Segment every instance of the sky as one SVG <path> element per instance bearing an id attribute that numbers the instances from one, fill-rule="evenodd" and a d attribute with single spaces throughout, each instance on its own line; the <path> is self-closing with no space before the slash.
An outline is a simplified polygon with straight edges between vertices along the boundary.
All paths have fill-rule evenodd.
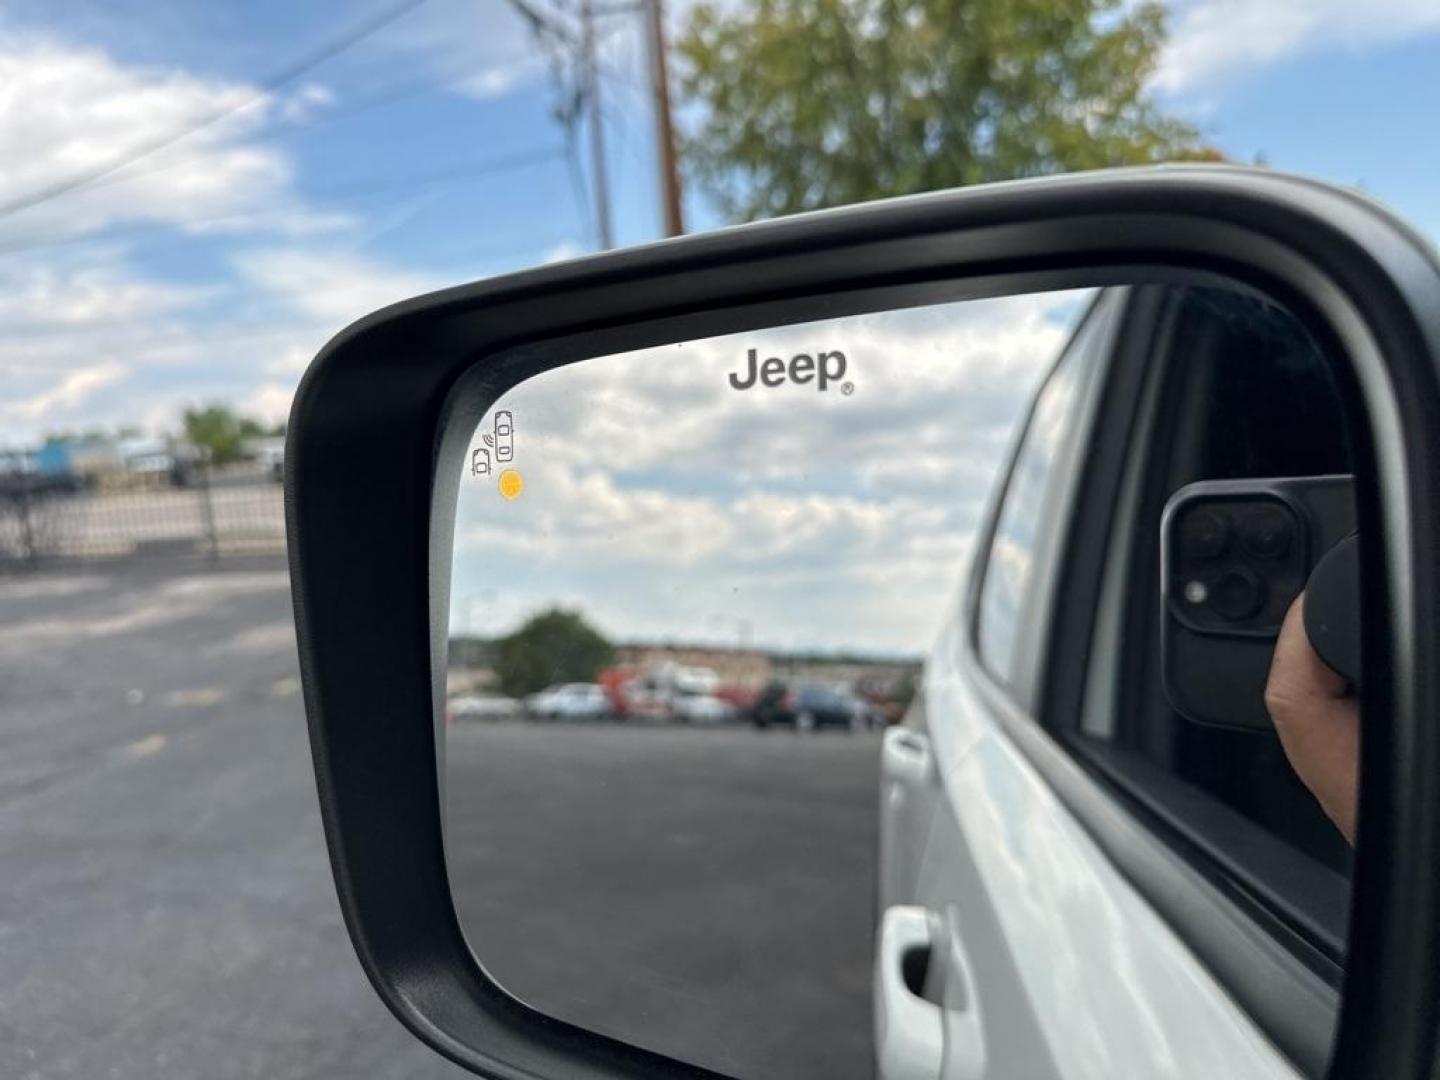
<path id="1" fill-rule="evenodd" d="M 224 110 L 230 116 L 94 185 L 0 217 L 0 444 L 21 445 L 50 430 L 125 423 L 164 431 L 187 404 L 221 398 L 278 421 L 307 361 L 333 331 L 377 305 L 422 291 L 582 253 L 595 247 L 595 228 L 551 112 L 555 97 L 544 60 L 506 0 L 430 0 L 395 11 L 394 0 L 302 5 L 266 0 L 201 4 L 154 0 L 140 18 L 107 2 L 12 0 L 0 10 L 0 207 L 9 206 Z M 1440 6 L 1429 0 L 1174 0 L 1171 38 L 1154 84 L 1165 107 L 1195 122 L 1229 156 L 1365 187 L 1432 236 L 1440 235 L 1440 141 L 1433 137 L 1435 74 L 1440 57 Z M 659 218 L 638 18 L 622 12 L 607 19 L 602 80 L 617 243 L 655 239 Z M 373 30 L 349 48 L 278 86 L 273 78 L 353 29 Z M 701 195 L 690 192 L 686 211 L 694 230 L 721 223 Z M 671 22 L 684 21 L 684 7 L 672 3 Z"/>
<path id="2" fill-rule="evenodd" d="M 538 610 L 554 605 L 581 612 L 612 640 L 916 655 L 930 643 L 953 599 L 994 470 L 1025 401 L 1015 387 L 1031 385 L 1058 353 L 1090 294 L 1073 292 L 958 302 L 754 331 L 603 357 L 549 371 L 505 393 L 480 423 L 467 453 L 483 455 L 481 469 L 465 469 L 457 506 L 450 622 L 454 634 L 486 636 L 507 632 Z M 508 464 L 500 464 L 500 410 L 510 434 Z M 519 494 L 501 487 L 507 473 L 520 476 Z"/>
<path id="3" fill-rule="evenodd" d="M 544 57 L 507 0 L 364 0 L 303 6 L 278 0 L 151 1 L 140 18 L 104 0 L 72 0 L 63 7 L 38 0 L 8 0 L 0 12 L 0 447 L 29 446 L 48 432 L 124 424 L 160 434 L 176 430 L 185 407 L 221 400 L 269 421 L 282 421 L 305 364 L 336 330 L 380 305 L 428 290 L 585 253 L 597 246 L 583 152 L 573 156 L 552 116 L 556 98 Z M 1172 0 L 1170 38 L 1152 86 L 1164 108 L 1195 123 L 1227 156 L 1363 187 L 1433 237 L 1440 236 L 1440 141 L 1434 138 L 1435 71 L 1440 68 L 1440 4 L 1426 0 Z M 661 225 L 638 15 L 620 10 L 604 22 L 602 91 L 616 243 L 655 240 Z M 1002 386 L 985 367 L 999 344 L 962 366 L 973 381 L 956 390 L 992 403 L 985 427 L 997 447 L 1044 365 L 1012 365 Z M 973 448 L 966 504 L 982 497 L 996 458 Z M 686 213 L 692 231 L 723 224 L 701 193 L 687 192 Z M 664 485 L 654 473 L 591 474 L 642 495 Z M 138 160 L 79 188 L 74 180 L 139 154 Z M 870 644 L 909 648 L 913 638 L 896 633 Z M 683 24 L 688 5 L 671 0 L 670 24 Z M 1013 329 L 1023 335 L 1031 315 L 1021 311 Z"/>

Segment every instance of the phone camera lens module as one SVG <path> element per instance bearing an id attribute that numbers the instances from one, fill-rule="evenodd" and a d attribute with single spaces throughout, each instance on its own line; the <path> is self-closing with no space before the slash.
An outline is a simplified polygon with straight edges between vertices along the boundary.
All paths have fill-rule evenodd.
<path id="1" fill-rule="evenodd" d="M 1212 585 L 1209 592 L 1212 607 L 1221 616 L 1232 621 L 1240 621 L 1250 618 L 1262 608 L 1265 598 L 1264 585 L 1252 575 L 1245 571 L 1233 570 L 1222 574 Z"/>
<path id="2" fill-rule="evenodd" d="M 1271 508 L 1259 508 L 1249 512 L 1241 526 L 1242 541 L 1247 552 L 1260 559 L 1277 559 L 1287 554 L 1293 539 L 1293 528 L 1287 516 L 1279 510 Z"/>
<path id="3" fill-rule="evenodd" d="M 1227 517 L 1221 513 L 1207 509 L 1197 509 L 1186 516 L 1181 526 L 1181 539 L 1182 551 L 1189 557 L 1199 559 L 1213 559 L 1223 553 L 1228 546 L 1230 538 L 1230 526 Z"/>

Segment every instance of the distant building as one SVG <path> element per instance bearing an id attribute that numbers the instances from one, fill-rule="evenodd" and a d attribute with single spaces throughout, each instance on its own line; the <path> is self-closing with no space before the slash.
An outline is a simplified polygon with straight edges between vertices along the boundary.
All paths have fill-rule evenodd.
<path id="1" fill-rule="evenodd" d="M 53 455 L 58 459 L 62 457 L 68 463 L 68 471 L 76 476 L 91 480 L 100 477 L 121 472 L 124 468 L 124 459 L 116 441 L 105 438 L 84 438 L 48 443 L 41 451 L 43 462 L 47 454 Z"/>
<path id="2" fill-rule="evenodd" d="M 898 683 L 915 672 L 917 665 L 903 662 L 846 658 L 831 660 L 825 658 L 807 657 L 791 660 L 780 658 L 774 660 L 777 676 L 791 683 L 810 682 L 853 687 L 863 684 L 879 687 L 886 687 Z"/>
<path id="3" fill-rule="evenodd" d="M 709 669 L 715 673 L 721 686 L 749 689 L 758 688 L 773 677 L 773 668 L 769 655 L 760 650 L 717 647 L 635 643 L 617 646 L 615 659 L 619 665 L 643 668 L 677 665 L 687 668 Z"/>
<path id="4" fill-rule="evenodd" d="M 657 643 L 631 643 L 616 647 L 617 664 L 639 668 L 653 668 L 669 664 L 714 670 L 721 686 L 754 690 L 777 678 L 791 684 L 810 682 L 851 687 L 863 685 L 879 691 L 913 678 L 918 670 L 919 662 L 898 659 L 840 656 L 772 654 L 761 649 Z"/>

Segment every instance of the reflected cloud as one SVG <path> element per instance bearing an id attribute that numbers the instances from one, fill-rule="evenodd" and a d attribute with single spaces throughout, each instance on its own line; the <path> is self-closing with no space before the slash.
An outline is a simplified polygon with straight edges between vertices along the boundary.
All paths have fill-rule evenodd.
<path id="1" fill-rule="evenodd" d="M 495 405 L 515 418 L 515 466 L 524 476 L 523 497 L 499 499 L 493 475 L 467 477 L 459 495 L 453 585 L 457 618 L 464 596 L 500 586 L 495 618 L 524 617 L 523 595 L 540 608 L 564 600 L 623 636 L 643 631 L 683 639 L 694 637 L 696 610 L 748 620 L 766 642 L 905 650 L 922 649 L 933 636 L 963 564 L 991 479 L 1034 381 L 1058 353 L 1090 294 L 1081 292 L 964 302 L 771 329 L 603 357 L 543 374 L 514 389 Z M 822 391 L 808 361 L 843 352 L 846 368 Z M 743 388 L 752 362 L 778 358 L 768 381 Z M 486 454 L 493 413 L 478 428 L 470 450 Z"/>

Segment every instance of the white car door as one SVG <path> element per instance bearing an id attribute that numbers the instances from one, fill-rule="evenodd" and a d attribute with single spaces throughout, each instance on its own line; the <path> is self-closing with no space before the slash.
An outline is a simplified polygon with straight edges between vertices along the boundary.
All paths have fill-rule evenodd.
<path id="1" fill-rule="evenodd" d="M 1078 816 L 1055 785 L 1092 783 L 1026 716 L 1033 703 L 1007 691 L 1007 675 L 1037 671 L 1048 620 L 1043 606 L 1068 511 L 1101 383 L 1133 296 L 1116 290 L 1102 296 L 1041 389 L 994 512 L 990 545 L 977 556 L 976 578 L 927 662 L 923 688 L 903 726 L 887 731 L 882 751 L 880 872 L 875 987 L 878 1074 L 885 1080 L 976 1080 L 1006 1077 L 1262 1077 L 1298 1075 L 1296 1063 L 1216 972 L 1226 964 L 1199 956 L 1193 941 L 1116 862 L 1116 852 L 1149 850 L 1154 841 L 1114 799 L 1102 832 Z M 1326 988 L 1285 960 L 1257 924 L 1226 923 L 1227 948 L 1271 972 L 1270 992 L 1321 999 Z M 1197 876 L 1195 899 L 1171 890 L 1170 900 L 1198 909 L 1206 905 Z M 1086 702 L 1073 700 L 1076 724 Z"/>

